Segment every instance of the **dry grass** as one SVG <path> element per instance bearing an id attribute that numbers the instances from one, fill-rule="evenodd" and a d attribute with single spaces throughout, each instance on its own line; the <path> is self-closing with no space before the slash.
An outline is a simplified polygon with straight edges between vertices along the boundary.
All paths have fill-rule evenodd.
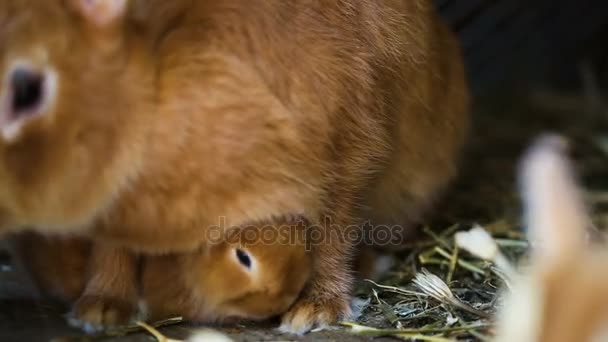
<path id="1" fill-rule="evenodd" d="M 468 158 L 464 172 L 440 211 L 440 217 L 423 229 L 425 238 L 415 243 L 398 256 L 398 265 L 382 281 L 361 286 L 358 295 L 369 300 L 369 304 L 358 323 L 350 325 L 352 333 L 373 336 L 391 336 L 408 340 L 432 341 L 471 340 L 481 341 L 490 340 L 493 334 L 492 317 L 501 304 L 500 290 L 508 286 L 508 274 L 513 270 L 504 264 L 516 264 L 525 257 L 528 245 L 521 228 L 520 203 L 515 180 L 517 167 L 522 151 L 537 134 L 548 131 L 554 131 L 564 135 L 572 141 L 574 161 L 587 191 L 589 204 L 593 205 L 594 221 L 600 238 L 608 220 L 608 113 L 605 106 L 597 107 L 598 101 L 593 101 L 593 110 L 589 110 L 588 99 L 582 96 L 544 92 L 542 96 L 534 96 L 528 101 L 498 104 L 494 102 L 480 103 L 476 115 L 477 126 L 467 154 Z M 479 222 L 492 236 L 502 254 L 491 259 L 500 267 L 456 247 L 454 233 L 472 228 Z M 562 104 L 554 102 L 555 97 L 569 99 Z M 416 286 L 416 276 L 423 278 L 423 286 Z M 489 249 L 486 254 L 496 252 Z"/>

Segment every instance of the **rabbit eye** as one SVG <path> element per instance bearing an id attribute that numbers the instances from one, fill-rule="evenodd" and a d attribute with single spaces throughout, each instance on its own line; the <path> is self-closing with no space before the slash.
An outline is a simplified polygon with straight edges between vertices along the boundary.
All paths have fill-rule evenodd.
<path id="1" fill-rule="evenodd" d="M 16 60 L 8 71 L 4 83 L 7 89 L 1 99 L 0 110 L 0 134 L 7 142 L 11 141 L 17 137 L 21 128 L 27 121 L 46 114 L 50 114 L 50 108 L 53 104 L 57 93 L 58 81 L 58 77 L 55 71 L 49 66 L 42 68 L 36 66 L 26 60 Z"/>
<path id="2" fill-rule="evenodd" d="M 43 86 L 44 78 L 43 74 L 34 72 L 21 68 L 14 71 L 11 77 L 11 85 L 13 89 L 12 111 L 14 115 L 18 116 L 29 111 L 35 110 L 42 103 L 43 93 Z"/>
<path id="3" fill-rule="evenodd" d="M 252 268 L 251 267 L 252 261 L 251 263 L 251 258 L 248 253 L 240 249 L 236 249 L 236 256 L 239 262 L 248 269 Z"/>

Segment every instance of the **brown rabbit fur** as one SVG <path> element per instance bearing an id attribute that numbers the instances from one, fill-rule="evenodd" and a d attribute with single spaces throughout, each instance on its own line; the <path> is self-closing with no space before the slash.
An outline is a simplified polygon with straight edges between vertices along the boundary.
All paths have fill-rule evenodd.
<path id="1" fill-rule="evenodd" d="M 193 253 L 145 258 L 143 271 L 142 284 L 143 293 L 150 319 L 155 320 L 179 315 L 198 322 L 220 322 L 238 319 L 261 320 L 284 313 L 295 301 L 309 279 L 311 272 L 312 261 L 304 243 L 304 236 L 297 230 L 297 226 L 287 222 L 281 225 L 280 231 L 284 233 L 289 227 L 289 237 L 285 236 L 281 241 L 272 241 L 264 242 L 261 238 L 265 230 L 278 228 L 279 222 L 274 225 L 249 226 L 235 230 L 237 233 L 223 242 Z M 238 260 L 237 251 L 245 253 L 252 266 L 248 267 Z M 245 236 L 254 233 L 254 239 Z"/>
<path id="2" fill-rule="evenodd" d="M 346 0 L 342 1 L 142 0 L 3 0 L 0 5 L 0 75 L 3 79 L 0 102 L 0 233 L 30 229 L 45 233 L 79 233 L 95 239 L 91 281 L 79 303 L 84 316 L 105 323 L 101 313 L 116 300 L 129 302 L 131 275 L 117 276 L 115 270 L 134 271 L 132 251 L 153 254 L 194 251 L 205 245 L 208 228 L 225 218 L 226 228 L 288 215 L 302 215 L 316 225 L 329 218 L 339 231 L 368 217 L 375 222 L 409 225 L 418 220 L 452 176 L 468 124 L 468 99 L 460 53 L 455 39 L 436 14 L 430 0 Z M 352 275 L 349 263 L 354 242 L 344 236 L 314 245 L 312 278 L 299 300 L 283 318 L 285 330 L 301 333 L 316 325 L 330 324 L 348 314 Z M 41 103 L 27 103 L 28 95 L 10 82 L 19 82 L 16 65 L 35 75 L 42 75 Z"/>
<path id="3" fill-rule="evenodd" d="M 584 341 L 605 341 L 608 336 L 608 272 L 606 266 L 608 262 L 608 250 L 606 245 L 588 245 L 586 241 L 591 223 L 568 160 L 564 142 L 560 137 L 549 135 L 541 138 L 535 143 L 524 159 L 521 175 L 528 233 L 533 246 L 529 262 L 523 273 L 515 276 L 511 292 L 507 294 L 505 304 L 498 316 L 498 325 L 496 341 L 549 342 Z"/>
<path id="4" fill-rule="evenodd" d="M 9 245 L 21 274 L 26 276 L 41 296 L 52 298 L 71 303 L 78 299 L 86 285 L 91 247 L 91 243 L 81 238 L 47 236 L 28 232 L 19 234 L 9 239 Z"/>
<path id="5" fill-rule="evenodd" d="M 138 290 L 129 294 L 135 298 L 139 297 L 144 306 L 143 316 L 153 321 L 178 316 L 194 321 L 208 323 L 231 321 L 238 319 L 255 320 L 265 319 L 284 313 L 295 301 L 310 277 L 312 262 L 304 242 L 303 229 L 298 230 L 298 223 L 287 221 L 280 223 L 270 225 L 252 225 L 231 229 L 224 240 L 213 243 L 210 247 L 187 253 L 143 257 L 141 261 L 141 278 L 136 281 L 140 286 Z M 18 252 L 17 259 L 24 262 L 24 270 L 38 290 L 47 297 L 70 303 L 82 295 L 87 280 L 91 275 L 87 272 L 92 244 L 85 239 L 54 237 L 47 237 L 34 233 L 18 234 L 11 241 Z M 111 307 L 97 315 L 114 316 L 114 320 L 127 319 L 131 317 L 119 317 L 127 311 Z M 271 229 L 281 232 L 282 236 L 275 241 L 265 241 L 265 234 Z M 99 317 L 83 317 L 89 322 L 103 319 Z M 246 259 L 244 265 L 239 256 Z M 88 300 L 96 300 L 91 295 Z"/>

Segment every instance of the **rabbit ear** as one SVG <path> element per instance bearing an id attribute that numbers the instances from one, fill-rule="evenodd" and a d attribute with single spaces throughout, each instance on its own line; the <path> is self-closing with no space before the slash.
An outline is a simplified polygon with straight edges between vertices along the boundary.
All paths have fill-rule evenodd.
<path id="1" fill-rule="evenodd" d="M 70 0 L 71 4 L 85 20 L 93 26 L 99 28 L 103 28 L 111 25 L 121 19 L 125 14 L 127 10 L 129 1 L 127 0 Z"/>
<path id="2" fill-rule="evenodd" d="M 580 191 L 576 183 L 573 171 L 566 155 L 567 144 L 563 138 L 555 135 L 544 135 L 535 141 L 524 157 L 520 166 L 520 189 L 523 199 L 528 238 L 533 245 L 533 256 L 537 259 L 551 261 L 567 257 L 575 256 L 585 248 L 586 236 L 586 231 L 590 223 Z"/>

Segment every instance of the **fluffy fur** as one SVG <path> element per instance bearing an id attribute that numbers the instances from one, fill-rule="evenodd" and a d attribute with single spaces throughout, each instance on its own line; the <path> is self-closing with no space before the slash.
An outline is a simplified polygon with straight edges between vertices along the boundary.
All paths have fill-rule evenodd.
<path id="1" fill-rule="evenodd" d="M 131 271 L 129 252 L 153 254 L 195 251 L 205 244 L 207 228 L 225 217 L 227 227 L 300 214 L 316 225 L 328 217 L 340 231 L 368 216 L 373 222 L 409 225 L 418 220 L 455 171 L 457 154 L 466 133 L 468 96 L 457 42 L 437 16 L 430 0 L 263 1 L 215 0 L 50 1 L 4 0 L 0 4 L 0 69 L 4 75 L 13 59 L 24 59 L 41 68 L 51 68 L 57 75 L 57 95 L 48 109 L 23 125 L 15 139 L 0 142 L 0 233 L 30 229 L 45 233 L 78 233 L 95 239 L 91 281 L 79 303 L 97 303 L 91 308 L 80 308 L 83 317 L 96 317 L 103 300 L 125 295 L 132 276 L 115 275 L 115 270 Z M 348 237 L 314 245 L 312 278 L 299 300 L 283 318 L 285 330 L 302 333 L 315 325 L 331 324 L 347 314 L 352 280 L 350 261 L 353 243 Z"/>
<path id="2" fill-rule="evenodd" d="M 605 341 L 608 327 L 608 299 L 605 294 L 608 284 L 608 273 L 605 268 L 608 263 L 608 251 L 605 246 L 597 245 L 588 246 L 586 240 L 590 221 L 567 156 L 564 141 L 557 136 L 545 136 L 536 141 L 524 159 L 521 170 L 522 190 L 526 212 L 526 223 L 530 239 L 534 243 L 530 263 L 522 274 L 515 279 L 512 291 L 507 294 L 504 307 L 499 314 L 496 341 L 554 342 L 571 341 Z"/>

